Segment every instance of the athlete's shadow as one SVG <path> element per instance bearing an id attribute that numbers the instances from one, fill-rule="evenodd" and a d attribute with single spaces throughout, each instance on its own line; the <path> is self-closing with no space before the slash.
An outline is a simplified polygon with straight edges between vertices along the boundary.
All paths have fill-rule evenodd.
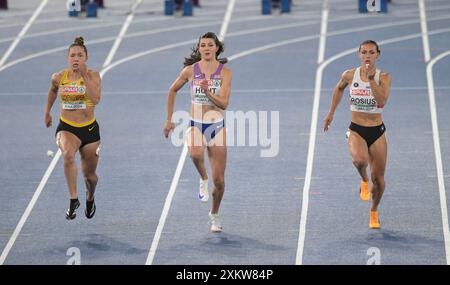
<path id="1" fill-rule="evenodd" d="M 405 234 L 403 233 L 398 232 L 390 230 L 376 230 L 369 232 L 369 233 L 367 237 L 367 241 L 378 241 L 397 242 L 405 242 L 408 240 Z"/>
<path id="2" fill-rule="evenodd" d="M 81 248 L 85 248 L 89 250 L 104 251 L 112 252 L 111 251 L 123 254 L 142 254 L 148 251 L 145 249 L 139 249 L 127 243 L 119 241 L 111 237 L 101 234 L 89 234 L 87 240 L 83 241 L 74 242 L 74 246 L 77 246 L 77 243 Z"/>
<path id="3" fill-rule="evenodd" d="M 387 230 L 382 229 L 380 230 L 376 230 L 369 232 L 366 237 L 364 242 L 378 244 L 384 247 L 400 248 L 407 249 L 416 249 L 422 247 L 437 246 L 441 244 L 442 240 L 433 239 L 424 235 L 421 235 L 399 231 Z"/>
<path id="4" fill-rule="evenodd" d="M 146 249 L 140 249 L 133 246 L 131 244 L 119 241 L 109 236 L 102 234 L 88 234 L 85 239 L 81 240 L 73 240 L 67 243 L 56 251 L 63 251 L 64 255 L 69 248 L 78 248 L 84 260 L 94 260 L 99 258 L 103 258 L 107 256 L 116 255 L 134 255 L 145 254 L 149 251 Z"/>
<path id="5" fill-rule="evenodd" d="M 181 256 L 207 256 L 211 257 L 211 253 L 214 253 L 215 259 L 219 259 L 226 263 L 233 259 L 238 259 L 245 263 L 248 258 L 250 263 L 255 261 L 251 260 L 253 253 L 257 256 L 262 254 L 267 255 L 271 255 L 275 252 L 281 251 L 283 252 L 288 251 L 287 247 L 273 244 L 236 234 L 223 232 L 221 233 L 207 233 L 206 236 L 201 237 L 197 240 L 186 243 L 180 243 L 169 248 L 169 252 L 176 252 Z M 198 253 L 202 251 L 202 255 Z M 194 264 L 197 261 L 193 260 Z"/>
<path id="6" fill-rule="evenodd" d="M 287 249 L 283 246 L 266 243 L 262 241 L 246 237 L 240 235 L 223 232 L 218 234 L 210 234 L 204 239 L 203 244 L 213 249 L 223 248 L 227 250 L 234 249 L 243 249 L 258 250 L 275 251 Z"/>

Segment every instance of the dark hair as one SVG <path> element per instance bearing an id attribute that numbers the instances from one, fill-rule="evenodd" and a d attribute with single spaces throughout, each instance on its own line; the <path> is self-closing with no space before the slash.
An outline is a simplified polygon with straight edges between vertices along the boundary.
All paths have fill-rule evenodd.
<path id="1" fill-rule="evenodd" d="M 375 41 L 371 40 L 366 40 L 362 42 L 359 47 L 359 52 L 361 49 L 362 45 L 369 44 L 375 45 L 377 51 L 380 55 L 381 52 L 378 45 Z"/>
<path id="2" fill-rule="evenodd" d="M 68 50 L 70 50 L 70 48 L 77 46 L 79 46 L 83 48 L 87 56 L 88 54 L 87 49 L 85 45 L 84 46 L 84 41 L 83 37 L 79 36 L 80 37 L 76 37 L 73 43 L 70 45 Z"/>
<path id="3" fill-rule="evenodd" d="M 192 48 L 192 52 L 190 56 L 186 58 L 185 57 L 184 66 L 188 66 L 193 64 L 201 60 L 201 56 L 198 50 L 199 49 L 200 41 L 205 38 L 213 39 L 218 49 L 216 53 L 216 58 L 219 62 L 224 64 L 228 62 L 227 58 L 218 58 L 218 57 L 224 50 L 224 46 L 223 42 L 220 41 L 215 34 L 211 32 L 206 33 L 200 37 L 196 45 Z"/>

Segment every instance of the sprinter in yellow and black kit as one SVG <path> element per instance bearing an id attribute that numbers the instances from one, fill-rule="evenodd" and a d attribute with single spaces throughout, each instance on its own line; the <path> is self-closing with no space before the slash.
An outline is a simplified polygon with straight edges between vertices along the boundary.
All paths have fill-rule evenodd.
<path id="1" fill-rule="evenodd" d="M 69 220 L 76 218 L 76 211 L 80 204 L 77 193 L 77 168 L 75 158 L 76 151 L 80 151 L 81 165 L 86 187 L 86 203 L 85 216 L 90 219 L 94 216 L 96 209 L 94 194 L 98 180 L 96 169 L 98 164 L 100 145 L 100 130 L 94 114 L 95 105 L 99 103 L 101 95 L 101 80 L 99 72 L 88 69 L 86 64 L 88 53 L 82 37 L 77 37 L 68 50 L 68 68 L 52 75 L 51 86 L 49 91 L 44 120 L 47 127 L 52 126 L 51 108 L 59 95 L 61 103 L 60 114 L 60 121 L 56 131 L 56 142 L 60 149 L 64 158 L 64 171 L 70 195 L 70 205 L 65 217 Z"/>

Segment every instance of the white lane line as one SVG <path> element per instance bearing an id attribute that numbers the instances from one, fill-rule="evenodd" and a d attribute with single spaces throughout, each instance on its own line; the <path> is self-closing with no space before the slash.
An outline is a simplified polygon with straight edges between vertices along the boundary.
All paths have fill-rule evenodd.
<path id="1" fill-rule="evenodd" d="M 144 32 L 138 32 L 126 35 L 124 38 L 129 38 L 143 36 L 160 33 L 174 31 L 182 29 L 186 29 L 200 27 L 215 25 L 220 22 L 207 22 L 207 23 L 179 26 L 163 28 Z M 56 48 L 29 55 L 10 62 L 1 67 L 0 68 L 0 72 L 17 64 L 39 57 L 66 50 L 68 46 L 62 46 L 57 48 Z M 113 41 L 117 38 L 115 37 L 105 37 L 107 38 L 102 38 L 86 42 L 90 46 L 97 44 Z"/>
<path id="2" fill-rule="evenodd" d="M 435 94 L 434 82 L 433 75 L 433 68 L 434 64 L 443 58 L 450 55 L 450 49 L 449 51 L 442 53 L 430 61 L 429 62 L 426 69 L 427 75 L 428 91 L 432 126 L 434 147 L 439 191 L 442 221 L 444 239 L 445 247 L 446 259 L 447 265 L 450 265 L 450 232 L 449 228 L 447 204 L 445 184 L 444 179 L 444 175 L 441 151 L 439 131 L 436 107 Z"/>
<path id="3" fill-rule="evenodd" d="M 5 260 L 21 231 L 30 214 L 50 176 L 52 172 L 55 167 L 58 160 L 61 155 L 61 152 L 58 148 L 58 150 L 47 169 L 35 192 L 33 196 L 15 229 L 3 251 L 0 257 L 0 265 L 4 264 Z"/>
<path id="4" fill-rule="evenodd" d="M 308 36 L 271 44 L 259 47 L 228 57 L 229 61 L 235 60 L 235 59 L 262 51 L 276 47 L 287 45 L 303 41 L 304 40 L 312 39 L 312 36 Z M 323 69 L 330 63 L 338 59 L 353 53 L 357 52 L 358 48 L 353 48 L 340 53 L 330 58 L 319 66 L 317 71 L 316 78 L 320 77 L 320 82 L 322 75 Z M 384 45 L 415 39 L 421 37 L 422 33 L 414 33 L 416 34 L 411 34 L 400 37 L 396 37 L 379 42 L 379 45 Z M 317 129 L 317 121 L 321 84 L 316 84 L 315 89 L 315 99 L 313 107 L 317 110 L 312 110 L 315 115 L 315 120 L 311 124 L 311 128 Z M 296 264 L 302 264 L 304 240 L 304 238 L 299 237 L 299 242 L 296 260 Z M 444 29 L 440 29 L 427 33 L 430 35 L 436 35 L 450 32 L 450 28 L 445 28 Z M 140 53 L 140 56 L 134 56 L 123 60 L 119 63 L 123 63 L 131 59 L 135 59 L 148 53 L 148 51 Z M 305 181 L 306 189 L 304 186 L 304 193 L 309 193 L 310 178 Z M 314 147 L 316 133 L 313 134 L 314 138 L 311 138 L 312 130 L 310 133 L 310 146 Z M 306 217 L 307 211 L 306 207 L 302 207 L 302 212 Z M 300 227 L 306 227 L 306 219 L 301 223 Z M 306 172 L 312 174 L 312 164 Z M 334 32 L 331 34 L 335 35 L 342 34 L 339 32 Z M 345 32 L 347 33 L 351 32 L 351 28 Z M 111 67 L 114 67 L 118 65 L 113 63 Z M 308 196 L 305 201 L 305 203 L 308 203 Z M 360 27 L 354 30 L 361 30 Z M 311 155 L 308 152 L 308 157 Z M 366 28 L 370 30 L 370 27 Z M 313 37 L 313 38 L 317 38 L 317 36 Z"/>
<path id="5" fill-rule="evenodd" d="M 253 49 L 247 50 L 229 57 L 229 59 L 234 59 L 251 54 L 256 52 L 287 45 L 306 41 L 319 38 L 319 35 L 310 35 L 291 39 L 283 41 L 273 43 L 263 46 L 258 47 Z M 328 37 L 340 35 L 365 31 L 384 28 L 404 25 L 413 24 L 418 22 L 418 20 L 406 20 L 404 21 L 400 21 L 396 23 L 390 23 L 378 24 L 369 26 L 347 29 L 330 32 L 327 35 Z M 427 34 L 431 35 L 448 32 L 449 28 L 442 28 L 444 29 L 435 30 Z M 411 38 L 416 38 L 421 37 L 421 34 L 412 34 L 405 36 Z M 407 39 L 409 38 L 401 37 L 401 39 Z M 228 37 L 232 37 L 231 33 Z M 450 18 L 447 15 L 446 18 Z"/>
<path id="6" fill-rule="evenodd" d="M 120 32 L 113 45 L 103 65 L 103 67 L 104 67 L 108 66 L 111 62 L 123 39 L 133 19 L 137 8 L 142 2 L 142 0 L 137 0 L 134 4 L 131 9 L 131 11 L 127 17 L 125 22 L 122 27 Z"/>
<path id="7" fill-rule="evenodd" d="M 227 8 L 221 29 L 218 37 L 222 42 L 225 37 L 231 18 L 232 13 L 234 9 L 235 4 L 235 0 L 230 0 L 229 4 L 227 7 Z"/>
<path id="8" fill-rule="evenodd" d="M 429 42 L 427 25 L 426 12 L 425 1 L 423 0 L 419 0 L 419 1 L 420 22 L 422 34 L 422 38 L 424 54 L 424 59 L 426 63 L 430 61 L 431 56 L 430 53 L 430 49 Z"/>
<path id="9" fill-rule="evenodd" d="M 406 20 L 390 23 L 379 24 L 360 28 L 347 29 L 328 33 L 328 37 L 350 33 L 359 32 L 374 29 L 379 29 L 387 27 L 392 27 L 417 23 L 420 21 L 416 19 L 412 20 Z M 64 46 L 52 49 L 29 55 L 10 62 L 0 67 L 0 72 L 17 64 L 39 57 L 66 50 L 68 46 Z M 143 32 L 130 33 L 123 38 L 127 38 L 143 36 L 169 31 L 182 28 L 178 26 Z M 228 38 L 238 36 L 245 35 L 249 33 L 258 33 L 277 30 L 278 26 L 273 27 L 254 29 L 230 33 L 227 36 Z M 114 41 L 116 37 L 106 37 L 87 42 L 91 47 L 91 45 Z M 262 18 L 258 16 L 256 17 L 247 17 L 244 19 L 238 20 L 234 20 L 233 23 L 251 21 Z M 447 16 L 440 16 L 433 18 L 429 18 L 428 21 L 436 21 L 449 19 L 450 16 L 446 15 Z M 281 29 L 306 25 L 306 23 L 301 23 L 294 25 L 292 24 L 280 25 Z M 350 17 L 344 17 L 334 20 L 330 20 L 330 22 L 336 22 L 348 20 Z M 286 44 L 295 43 L 290 40 L 287 42 L 281 43 L 278 45 L 273 43 L 273 47 L 281 46 Z M 320 36 L 315 35 L 306 39 L 314 39 Z M 205 26 L 212 25 L 213 22 L 203 25 Z M 314 24 L 318 22 L 310 22 L 307 24 Z M 300 41 L 305 41 L 301 38 L 296 39 Z M 199 23 L 197 27 L 202 27 Z M 146 55 L 144 51 L 141 55 Z M 195 24 L 190 27 L 192 27 L 198 24 Z M 248 54 L 254 53 L 252 52 Z"/>
<path id="10" fill-rule="evenodd" d="M 323 70 L 328 63 L 328 61 L 322 64 L 325 52 L 326 30 L 323 32 L 323 27 L 327 25 L 328 17 L 328 5 L 327 1 L 324 1 L 323 6 L 321 36 L 321 41 L 319 45 L 318 56 L 319 66 L 316 71 L 316 76 L 314 92 L 313 108 L 312 112 L 307 159 L 307 163 L 303 190 L 300 222 L 299 229 L 299 233 L 296 256 L 296 265 L 301 265 L 302 263 L 304 245 L 306 233 L 306 225 L 309 202 L 309 193 L 312 175 L 314 156 L 315 143 L 317 130 L 317 126 L 320 98 Z"/>
<path id="11" fill-rule="evenodd" d="M 317 63 L 320 64 L 323 62 L 325 54 L 326 46 L 326 38 L 327 34 L 328 18 L 329 11 L 328 6 L 328 0 L 324 0 L 323 3 L 322 17 L 321 26 L 320 36 L 319 47 L 318 58 Z"/>
<path id="12" fill-rule="evenodd" d="M 171 185 L 170 189 L 165 201 L 164 205 L 155 234 L 152 241 L 148 256 L 146 260 L 145 265 L 152 265 L 158 247 L 162 232 L 164 228 L 165 224 L 170 208 L 178 183 L 181 173 L 183 167 L 185 162 L 188 151 L 187 143 L 185 141 L 183 148 Z M 231 15 L 233 11 L 235 2 L 236 1 L 232 0 L 228 4 L 227 8 L 222 25 L 221 30 L 224 34 L 221 34 L 221 41 L 223 41 L 225 37 L 225 33 L 229 24 Z"/>
<path id="13" fill-rule="evenodd" d="M 145 265 L 152 265 L 153 261 L 161 236 L 171 205 L 181 174 L 187 156 L 188 148 L 186 142 L 185 142 L 178 162 L 174 176 L 172 180 L 170 188 L 164 204 L 164 205 L 158 224 L 155 234 L 153 238 L 147 259 Z"/>
<path id="14" fill-rule="evenodd" d="M 57 152 L 44 175 L 33 196 L 25 211 L 20 220 L 8 242 L 0 257 L 0 265 L 3 264 L 10 251 L 21 231 L 37 201 L 47 182 L 54 169 L 56 164 L 61 156 L 61 151 L 59 147 Z M 99 72 L 102 77 L 103 70 Z M 110 50 L 110 54 L 114 55 Z M 133 14 L 135 10 L 132 10 Z M 114 52 L 118 50 L 116 48 Z M 139 0 L 137 1 L 143 1 Z"/>
<path id="15" fill-rule="evenodd" d="M 39 6 L 19 33 L 15 40 L 14 40 L 0 60 L 0 67 L 4 64 L 16 47 L 22 38 L 42 11 L 46 4 L 47 4 L 48 0 L 43 0 L 40 4 Z"/>
<path id="16" fill-rule="evenodd" d="M 426 70 L 429 100 L 433 137 L 435 155 L 436 167 L 438 182 L 439 192 L 441 211 L 444 240 L 447 265 L 450 265 L 450 233 L 448 219 L 448 215 L 446 194 L 442 159 L 441 152 L 440 139 L 437 115 L 437 111 L 435 97 L 435 91 L 433 73 L 433 67 L 435 63 L 447 56 L 450 55 L 450 50 L 439 55 L 430 61 L 431 57 L 427 26 L 426 23 L 426 9 L 424 0 L 419 0 L 420 14 L 421 20 L 422 38 L 424 54 L 424 59 L 427 64 Z"/>
<path id="17" fill-rule="evenodd" d="M 153 49 L 138 53 L 132 55 L 121 59 L 116 61 L 112 63 L 107 66 L 102 70 L 103 74 L 121 64 L 140 57 L 154 53 L 174 48 L 184 46 L 190 44 L 194 44 L 198 41 L 196 40 L 190 40 L 182 42 L 176 43 L 175 43 L 164 46 L 158 47 Z"/>
<path id="18" fill-rule="evenodd" d="M 305 182 L 303 192 L 302 210 L 299 234 L 299 239 L 296 260 L 296 265 L 302 265 L 303 261 L 303 254 L 305 235 L 307 213 L 307 209 L 304 210 L 304 205 L 307 206 L 309 201 L 310 179 L 312 174 L 313 160 L 309 157 L 313 157 L 316 132 L 318 117 L 318 112 L 321 89 L 322 74 L 325 67 L 336 60 L 357 52 L 359 47 L 349 49 L 342 52 L 331 57 L 322 63 L 317 70 L 313 109 L 313 116 L 311 124 L 310 141 L 308 151 L 308 156 Z M 422 36 L 422 32 L 417 34 L 412 34 L 401 37 L 392 38 L 377 42 L 380 46 L 400 42 L 417 38 Z M 442 29 L 439 31 L 450 32 L 450 29 Z M 436 31 L 434 31 L 428 34 L 436 34 Z"/>

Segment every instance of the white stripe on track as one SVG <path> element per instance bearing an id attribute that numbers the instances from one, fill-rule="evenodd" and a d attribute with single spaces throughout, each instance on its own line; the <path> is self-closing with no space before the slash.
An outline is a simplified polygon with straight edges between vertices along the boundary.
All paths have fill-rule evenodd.
<path id="1" fill-rule="evenodd" d="M 328 25 L 328 16 L 329 12 L 328 5 L 328 0 L 324 0 L 323 3 L 321 26 L 320 36 L 319 47 L 318 58 L 317 63 L 320 64 L 323 62 L 325 54 L 326 46 L 327 27 Z"/>
<path id="2" fill-rule="evenodd" d="M 164 205 L 155 234 L 152 241 L 150 248 L 149 253 L 146 260 L 145 265 L 152 265 L 158 247 L 162 232 L 164 228 L 165 224 L 170 208 L 178 183 L 186 158 L 188 151 L 188 147 L 185 141 L 182 152 L 180 156 L 174 176 L 167 196 Z M 235 0 L 231 0 L 228 4 L 227 8 L 221 28 L 221 33 L 219 37 L 221 41 L 223 41 L 226 33 L 235 4 Z"/>
<path id="3" fill-rule="evenodd" d="M 121 43 L 133 19 L 135 14 L 135 12 L 138 7 L 142 2 L 142 0 L 137 0 L 132 7 L 130 12 L 125 21 L 118 36 L 115 41 L 103 65 L 103 67 L 104 67 L 108 66 L 111 62 Z"/>
<path id="4" fill-rule="evenodd" d="M 230 0 L 229 4 L 227 7 L 227 8 L 223 23 L 218 37 L 222 42 L 225 37 L 231 18 L 232 13 L 234 9 L 235 4 L 235 0 Z"/>
<path id="5" fill-rule="evenodd" d="M 426 11 L 425 2 L 424 0 L 419 0 L 419 4 L 420 22 L 422 34 L 422 38 L 424 54 L 424 60 L 426 63 L 429 62 L 430 58 L 431 58 L 430 51 L 429 41 L 427 25 Z"/>
<path id="6" fill-rule="evenodd" d="M 304 247 L 306 226 L 307 210 L 309 199 L 310 186 L 313 164 L 313 157 L 315 145 L 315 139 L 317 131 L 318 112 L 321 90 L 322 75 L 325 67 L 336 60 L 344 57 L 358 51 L 358 47 L 346 50 L 331 57 L 322 63 L 317 70 L 316 75 L 316 80 L 314 96 L 313 111 L 311 126 L 310 137 L 307 160 L 307 166 L 303 191 L 303 196 L 301 218 L 299 232 L 299 238 L 296 259 L 296 265 L 303 265 L 303 251 Z M 422 33 L 417 33 L 383 40 L 378 42 L 379 46 L 418 38 L 422 36 Z M 444 32 L 450 32 L 450 29 L 446 28 L 447 29 L 441 29 L 428 33 L 430 35 Z"/>
<path id="7" fill-rule="evenodd" d="M 328 18 L 328 1 L 324 0 L 323 7 L 320 42 L 318 52 L 318 58 L 319 66 L 316 71 L 316 76 L 314 92 L 313 108 L 311 118 L 311 122 L 309 138 L 306 172 L 303 190 L 300 222 L 299 229 L 299 234 L 296 257 L 296 265 L 301 265 L 302 263 L 304 245 L 306 233 L 306 225 L 309 202 L 309 193 L 313 167 L 315 143 L 317 129 L 317 125 L 322 79 L 323 70 L 327 64 L 327 63 L 322 64 L 325 54 L 326 29 Z"/>
<path id="8" fill-rule="evenodd" d="M 427 75 L 428 91 L 430 108 L 433 136 L 434 147 L 436 163 L 436 167 L 438 182 L 439 192 L 441 211 L 443 231 L 445 247 L 446 259 L 447 265 L 450 265 L 450 232 L 449 228 L 446 192 L 444 178 L 443 164 L 442 159 L 441 152 L 439 131 L 436 107 L 435 94 L 434 82 L 433 75 L 433 68 L 434 64 L 443 58 L 450 55 L 450 50 L 443 53 L 431 60 L 427 65 L 426 71 Z"/>
<path id="9" fill-rule="evenodd" d="M 5 260 L 21 231 L 31 212 L 46 184 L 61 155 L 61 151 L 59 148 L 47 169 L 35 192 L 33 196 L 15 229 L 3 251 L 0 257 L 0 265 L 4 264 Z"/>
<path id="10" fill-rule="evenodd" d="M 21 231 L 37 201 L 46 184 L 58 161 L 62 154 L 59 147 L 57 152 L 40 182 L 32 198 L 20 220 L 8 242 L 2 253 L 0 257 L 0 265 L 3 265 L 9 253 Z M 132 10 L 131 14 L 134 14 L 135 10 L 136 9 Z M 101 77 L 102 76 L 103 69 L 100 73 Z M 110 52 L 112 56 L 115 54 Z M 138 0 L 137 2 L 143 1 L 142 0 Z M 118 50 L 116 48 L 114 52 Z M 124 25 L 127 23 L 125 21 Z M 46 2 L 48 1 L 44 0 Z"/>
<path id="11" fill-rule="evenodd" d="M 328 33 L 328 37 L 333 36 L 370 30 L 412 24 L 421 22 L 419 21 L 421 20 L 414 19 L 410 20 L 405 20 L 392 23 L 385 23 L 362 27 L 341 30 Z M 55 48 L 26 56 L 15 60 L 0 67 L 0 72 L 17 64 L 39 57 L 66 50 L 68 46 L 64 46 Z M 227 37 L 231 37 L 245 35 L 251 33 L 256 33 L 276 30 L 278 29 L 291 28 L 295 26 L 302 26 L 316 23 L 311 21 L 312 22 L 304 22 L 296 24 L 277 25 L 277 26 L 266 28 L 251 29 L 238 32 L 233 32 L 228 34 Z M 137 37 L 157 33 L 156 31 L 160 32 L 172 30 L 178 27 L 170 27 L 162 29 L 143 32 L 137 32 L 126 35 L 124 38 Z M 103 43 L 115 40 L 116 37 L 107 37 L 89 41 L 88 44 L 90 45 Z M 234 23 L 251 21 L 262 18 L 258 16 L 259 17 L 248 17 L 242 20 L 235 20 Z M 436 21 L 449 19 L 450 16 L 438 16 L 433 18 L 429 18 L 428 21 Z M 293 43 L 291 39 L 286 42 L 272 43 L 273 47 L 281 46 L 286 44 Z M 329 21 L 331 22 L 338 22 L 348 20 L 350 17 L 342 17 L 340 18 Z M 319 35 L 314 35 L 309 37 L 304 40 L 319 38 Z M 304 37 L 301 37 L 296 39 L 302 42 Z M 123 62 L 126 61 L 126 57 L 120 60 Z M 436 33 L 440 33 L 438 29 Z M 145 55 L 144 51 L 141 55 Z M 207 24 L 213 24 L 212 22 Z"/>
<path id="12" fill-rule="evenodd" d="M 40 4 L 39 6 L 19 33 L 18 35 L 9 47 L 7 51 L 5 53 L 0 60 L 0 67 L 4 64 L 16 47 L 22 38 L 42 11 L 46 4 L 47 4 L 48 0 L 43 0 Z"/>
<path id="13" fill-rule="evenodd" d="M 439 55 L 430 61 L 431 57 L 427 26 L 426 13 L 426 9 L 424 0 L 419 0 L 420 15 L 421 21 L 422 38 L 424 54 L 424 59 L 427 64 L 426 70 L 429 100 L 433 137 L 438 183 L 440 201 L 445 250 L 447 265 L 450 265 L 450 233 L 448 219 L 448 215 L 446 193 L 442 158 L 441 153 L 440 139 L 437 114 L 433 73 L 433 68 L 434 64 L 445 57 L 450 55 L 450 50 Z"/>

